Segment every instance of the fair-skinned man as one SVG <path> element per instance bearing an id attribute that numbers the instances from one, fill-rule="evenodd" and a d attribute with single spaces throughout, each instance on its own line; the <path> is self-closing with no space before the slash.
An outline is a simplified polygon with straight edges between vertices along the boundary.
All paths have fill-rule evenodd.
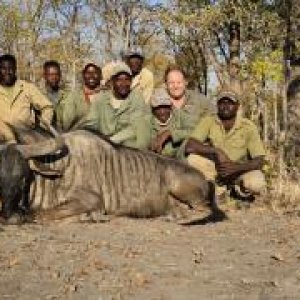
<path id="1" fill-rule="evenodd" d="M 198 124 L 185 145 L 185 153 L 188 157 L 188 163 L 203 172 L 207 179 L 216 180 L 225 185 L 235 185 L 241 187 L 238 190 L 241 196 L 250 196 L 263 192 L 266 185 L 263 173 L 261 171 L 264 162 L 265 150 L 256 127 L 250 120 L 243 118 L 238 114 L 239 104 L 239 99 L 237 95 L 230 91 L 225 91 L 220 94 L 217 103 L 217 116 L 210 116 L 203 119 Z"/>
<path id="2" fill-rule="evenodd" d="M 187 138 L 196 125 L 198 121 L 206 115 L 214 113 L 214 107 L 205 96 L 197 92 L 188 90 L 186 77 L 184 71 L 179 66 L 173 65 L 166 70 L 165 77 L 166 90 L 169 96 L 170 100 L 176 120 L 176 130 L 173 131 L 167 130 L 161 133 L 157 138 L 158 147 L 160 148 L 168 141 L 172 139 L 173 143 L 180 144 Z"/>
<path id="3" fill-rule="evenodd" d="M 187 82 L 183 73 L 179 70 L 174 70 L 169 72 L 166 78 L 166 82 L 167 90 L 170 96 L 171 101 L 174 107 L 179 109 L 185 105 L 186 101 L 186 94 Z"/>

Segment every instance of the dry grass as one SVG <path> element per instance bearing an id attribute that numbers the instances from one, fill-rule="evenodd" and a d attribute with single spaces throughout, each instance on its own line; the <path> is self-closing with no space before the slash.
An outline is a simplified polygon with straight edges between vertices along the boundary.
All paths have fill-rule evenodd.
<path id="1" fill-rule="evenodd" d="M 276 211 L 281 210 L 287 211 L 294 210 L 300 210 L 300 188 L 299 181 L 290 174 L 286 172 L 284 174 L 280 174 L 276 177 L 271 180 L 267 194 L 265 196 L 265 203 L 269 205 L 272 209 Z"/>

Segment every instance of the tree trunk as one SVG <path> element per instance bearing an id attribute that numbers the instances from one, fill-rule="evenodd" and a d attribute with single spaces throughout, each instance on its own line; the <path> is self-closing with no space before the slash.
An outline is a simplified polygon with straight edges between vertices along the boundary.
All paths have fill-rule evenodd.
<path id="1" fill-rule="evenodd" d="M 228 67 L 229 79 L 229 84 L 232 89 L 239 93 L 242 93 L 242 89 L 241 82 L 239 77 L 240 73 L 240 24 L 237 22 L 232 21 L 229 25 L 229 39 L 228 43 L 229 51 L 229 63 Z"/>

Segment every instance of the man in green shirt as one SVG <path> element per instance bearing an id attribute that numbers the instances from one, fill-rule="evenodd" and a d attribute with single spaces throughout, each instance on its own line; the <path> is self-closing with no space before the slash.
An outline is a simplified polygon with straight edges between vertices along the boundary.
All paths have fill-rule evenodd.
<path id="1" fill-rule="evenodd" d="M 266 185 L 264 176 L 261 170 L 263 166 L 264 160 L 266 153 L 257 129 L 254 123 L 238 114 L 239 104 L 239 97 L 230 90 L 221 92 L 217 100 L 217 107 L 218 115 L 205 117 L 200 121 L 187 141 L 185 147 L 185 154 L 188 155 L 188 163 L 203 172 L 206 177 L 211 180 L 215 179 L 219 182 L 228 186 L 235 186 L 235 192 L 241 196 L 246 198 L 264 191 Z"/>
<path id="2" fill-rule="evenodd" d="M 157 143 L 161 145 L 165 144 L 171 138 L 174 143 L 179 144 L 181 143 L 189 136 L 196 125 L 204 116 L 215 113 L 215 107 L 205 96 L 198 92 L 187 89 L 188 82 L 187 82 L 185 73 L 180 66 L 172 65 L 165 71 L 165 80 L 166 90 L 169 96 L 177 125 L 175 130 L 172 131 L 172 135 L 167 131 L 159 136 Z"/>
<path id="3" fill-rule="evenodd" d="M 174 145 L 172 138 L 172 133 L 176 128 L 176 124 L 171 103 L 169 96 L 164 88 L 160 88 L 155 90 L 150 99 L 150 103 L 152 108 L 152 120 L 151 124 L 152 128 L 151 146 L 151 150 L 157 153 L 168 156 L 175 157 L 177 149 L 179 145 Z M 160 144 L 160 136 L 164 134 L 167 130 L 170 134 L 170 139 L 166 140 L 164 144 Z"/>
<path id="4" fill-rule="evenodd" d="M 101 68 L 97 65 L 93 63 L 87 63 L 82 72 L 83 85 L 78 89 L 76 89 L 69 94 L 65 102 L 63 110 L 63 129 L 68 130 L 73 127 L 76 123 L 81 122 L 85 118 L 89 111 L 92 103 L 97 97 L 101 90 L 101 83 L 102 75 Z"/>
<path id="5" fill-rule="evenodd" d="M 67 89 L 61 84 L 61 68 L 58 62 L 53 60 L 49 60 L 44 63 L 43 68 L 43 72 L 44 80 L 45 84 L 43 92 L 52 103 L 54 107 L 53 123 L 56 128 L 61 129 L 63 128 L 63 111 L 68 93 Z"/>
<path id="6" fill-rule="evenodd" d="M 89 113 L 86 118 L 84 126 L 98 131 L 106 136 L 115 143 L 140 149 L 146 149 L 150 146 L 151 134 L 151 114 L 149 105 L 146 105 L 144 101 L 141 101 L 142 95 L 136 91 L 131 91 L 132 76 L 130 68 L 124 63 L 120 62 L 114 66 L 111 75 L 111 90 L 101 92 L 92 104 Z"/>

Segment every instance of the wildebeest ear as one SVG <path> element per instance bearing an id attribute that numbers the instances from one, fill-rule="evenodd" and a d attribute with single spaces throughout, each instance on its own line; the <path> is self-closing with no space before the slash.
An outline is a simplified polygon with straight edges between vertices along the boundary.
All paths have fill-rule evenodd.
<path id="1" fill-rule="evenodd" d="M 48 176 L 62 176 L 64 170 L 52 169 L 48 167 L 44 164 L 41 162 L 34 160 L 29 160 L 29 165 L 31 170 L 41 175 Z"/>

